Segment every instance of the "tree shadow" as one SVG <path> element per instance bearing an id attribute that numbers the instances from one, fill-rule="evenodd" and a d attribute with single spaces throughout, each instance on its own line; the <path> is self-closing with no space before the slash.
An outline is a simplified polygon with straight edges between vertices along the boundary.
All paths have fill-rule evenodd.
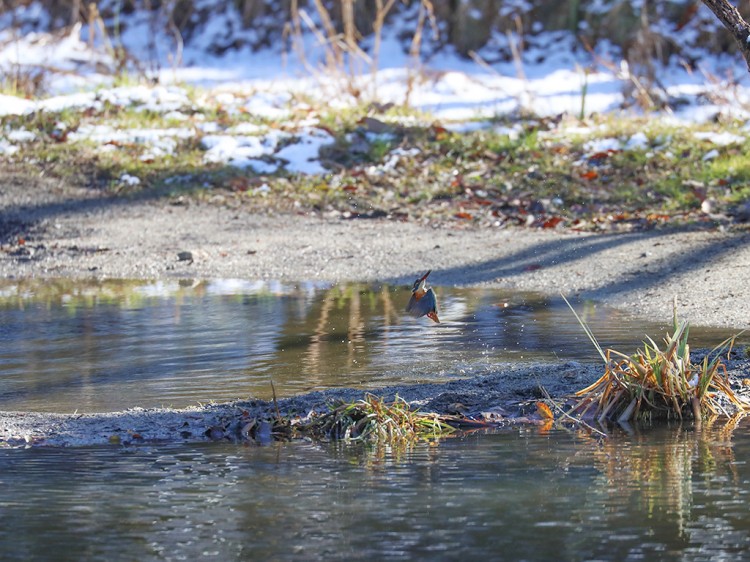
<path id="1" fill-rule="evenodd" d="M 648 248 L 662 243 L 675 245 L 673 240 L 661 241 L 666 237 L 681 232 L 689 232 L 690 228 L 670 228 L 632 233 L 601 234 L 582 237 L 563 237 L 538 243 L 493 260 L 440 270 L 439 282 L 458 286 L 497 282 L 504 282 L 513 285 L 515 280 L 566 265 L 571 267 L 580 262 L 581 269 L 597 267 L 596 255 L 621 247 L 636 245 L 644 250 L 639 259 L 644 259 L 642 269 L 634 270 L 631 263 L 613 280 L 588 289 L 575 291 L 580 297 L 602 300 L 625 293 L 639 294 L 666 283 L 676 275 L 683 276 L 710 268 L 720 260 L 750 242 L 750 234 L 721 238 L 698 245 L 676 246 L 669 255 L 658 260 L 647 260 L 646 252 Z M 391 280 L 395 283 L 412 283 L 411 277 Z M 561 280 L 561 289 L 568 280 Z"/>
<path id="2" fill-rule="evenodd" d="M 34 180 L 27 178 L 28 185 L 9 185 L 23 181 L 20 177 L 6 180 L 2 190 L 11 193 L 5 197 L 12 201 L 0 207 L 0 243 L 14 243 L 18 237 L 28 233 L 57 217 L 75 214 L 83 215 L 96 212 L 110 207 L 125 206 L 146 201 L 153 201 L 165 198 L 176 191 L 162 188 L 145 189 L 125 194 L 110 193 L 97 188 L 71 187 L 57 190 L 52 186 L 48 186 L 41 182 L 34 184 Z"/>

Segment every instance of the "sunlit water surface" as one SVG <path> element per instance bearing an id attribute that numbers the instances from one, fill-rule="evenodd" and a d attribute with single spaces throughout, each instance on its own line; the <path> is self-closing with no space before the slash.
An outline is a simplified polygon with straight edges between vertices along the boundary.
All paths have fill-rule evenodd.
<path id="1" fill-rule="evenodd" d="M 277 443 L 264 447 L 215 443 L 199 445 L 0 450 L 0 482 L 4 490 L 0 502 L 0 557 L 4 560 L 436 560 L 740 560 L 749 555 L 750 429 L 745 423 L 732 433 L 733 427 L 660 428 L 629 435 L 617 433 L 604 442 L 581 434 L 559 430 L 544 433 L 529 428 L 444 439 L 437 445 L 419 444 L 407 451 L 367 449 L 360 446 Z"/>
<path id="2" fill-rule="evenodd" d="M 232 280 L 201 282 L 88 281 L 0 281 L 0 408 L 7 410 L 74 412 L 114 411 L 129 407 L 184 406 L 202 402 L 272 396 L 271 380 L 279 397 L 333 387 L 380 387 L 391 384 L 443 381 L 460 377 L 499 372 L 503 362 L 525 360 L 598 361 L 594 348 L 563 300 L 531 294 L 485 289 L 436 288 L 441 303 L 441 324 L 409 317 L 403 310 L 410 294 L 408 286 L 256 283 Z M 603 345 L 631 352 L 647 334 L 658 340 L 667 332 L 670 317 L 655 325 L 590 302 L 577 302 L 576 307 Z M 732 333 L 727 330 L 691 329 L 692 347 L 711 347 Z"/>
<path id="3" fill-rule="evenodd" d="M 296 442 L 260 446 L 223 443 L 65 448 L 0 449 L 0 560 L 418 560 L 734 560 L 749 556 L 750 427 L 744 422 L 694 428 L 661 427 L 599 440 L 582 433 L 525 427 L 458 436 L 404 450 Z M 231 281 L 173 284 L 114 281 L 88 284 L 44 281 L 0 284 L 0 408 L 7 410 L 98 411 L 269 395 L 272 379 L 280 396 L 339 386 L 377 387 L 393 383 L 436 381 L 500 371 L 504 361 L 556 359 L 597 360 L 592 347 L 563 303 L 556 299 L 493 290 L 438 288 L 443 324 L 407 317 L 403 311 L 409 288 L 388 286 L 248 283 Z M 669 320 L 656 326 L 585 301 L 575 305 L 603 344 L 630 351 L 646 333 L 659 338 Z M 694 347 L 714 345 L 729 333 L 709 329 L 692 331 Z"/>

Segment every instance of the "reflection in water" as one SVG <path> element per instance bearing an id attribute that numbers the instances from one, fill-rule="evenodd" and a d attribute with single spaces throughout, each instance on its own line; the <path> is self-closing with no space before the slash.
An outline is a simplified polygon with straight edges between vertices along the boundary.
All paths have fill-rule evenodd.
<path id="1" fill-rule="evenodd" d="M 338 444 L 276 443 L 263 447 L 222 444 L 61 449 L 0 450 L 0 473 L 4 487 L 0 533 L 0 557 L 4 560 L 134 560 L 215 558 L 253 560 L 369 559 L 376 560 L 471 560 L 504 559 L 553 560 L 712 560 L 744 558 L 750 543 L 750 515 L 746 507 L 750 488 L 750 427 L 747 420 L 704 424 L 702 428 L 663 426 L 630 434 L 617 433 L 603 442 L 580 432 L 557 430 L 545 433 L 530 427 L 444 439 L 436 447 L 421 443 L 408 450 L 374 449 Z"/>
<path id="2" fill-rule="evenodd" d="M 231 280 L 204 282 L 182 281 L 161 282 L 127 281 L 43 281 L 0 282 L 0 401 L 4 410 L 109 411 L 135 406 L 183 406 L 205 401 L 255 397 L 270 398 L 272 380 L 280 397 L 331 387 L 373 387 L 410 382 L 437 381 L 498 371 L 498 363 L 519 360 L 598 360 L 595 351 L 563 301 L 534 294 L 482 289 L 436 288 L 441 305 L 441 324 L 409 317 L 404 311 L 410 287 L 354 284 L 332 286 L 309 283 L 295 285 Z M 588 301 L 577 306 L 603 345 L 628 350 L 638 345 L 645 333 L 657 337 L 667 329 L 631 318 Z M 711 346 L 728 336 L 728 332 L 691 329 L 692 347 Z"/>
<path id="3" fill-rule="evenodd" d="M 608 502 L 619 497 L 627 497 L 632 490 L 638 490 L 637 507 L 652 518 L 669 520 L 677 536 L 682 537 L 701 531 L 692 523 L 695 508 L 694 501 L 701 478 L 713 488 L 716 483 L 724 483 L 711 492 L 716 497 L 722 496 L 732 501 L 738 499 L 726 494 L 727 488 L 735 488 L 743 486 L 743 480 L 740 476 L 732 442 L 733 431 L 741 424 L 747 429 L 749 423 L 741 414 L 732 419 L 715 418 L 707 423 L 705 428 L 660 428 L 660 439 L 654 441 L 652 434 L 635 434 L 625 447 L 618 447 L 615 441 L 605 441 L 595 457 L 602 472 L 602 490 L 606 492 Z"/>

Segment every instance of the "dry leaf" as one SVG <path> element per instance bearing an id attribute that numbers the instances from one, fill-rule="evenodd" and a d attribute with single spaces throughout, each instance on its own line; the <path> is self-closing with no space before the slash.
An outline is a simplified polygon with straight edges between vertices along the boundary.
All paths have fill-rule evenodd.
<path id="1" fill-rule="evenodd" d="M 536 404 L 537 410 L 542 419 L 549 420 L 554 420 L 554 414 L 546 403 L 539 401 Z"/>

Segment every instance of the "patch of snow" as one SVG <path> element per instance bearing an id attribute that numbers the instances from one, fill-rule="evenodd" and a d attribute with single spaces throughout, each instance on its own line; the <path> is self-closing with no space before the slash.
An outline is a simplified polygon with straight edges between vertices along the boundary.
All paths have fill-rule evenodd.
<path id="1" fill-rule="evenodd" d="M 278 165 L 261 160 L 262 156 L 269 156 L 273 155 L 279 139 L 278 135 L 255 136 L 208 135 L 201 139 L 201 145 L 207 150 L 204 156 L 204 162 L 225 164 L 240 168 L 252 168 L 257 174 L 268 174 L 277 171 Z"/>
<path id="2" fill-rule="evenodd" d="M 715 133 L 717 132 L 695 132 L 693 135 L 696 139 L 708 141 L 719 146 L 727 146 L 733 144 L 745 143 L 745 137 L 727 132 Z"/>
<path id="3" fill-rule="evenodd" d="M 36 133 L 23 129 L 13 130 L 9 131 L 6 135 L 8 140 L 19 143 L 23 143 L 30 142 L 34 141 L 37 137 Z"/>
<path id="4" fill-rule="evenodd" d="M 624 147 L 627 150 L 636 150 L 648 148 L 649 142 L 647 137 L 644 132 L 639 132 L 632 135 L 625 144 Z"/>
<path id="5" fill-rule="evenodd" d="M 18 147 L 14 145 L 3 139 L 0 139 L 0 155 L 11 155 L 18 151 Z"/>
<path id="6" fill-rule="evenodd" d="M 119 178 L 119 182 L 129 186 L 133 186 L 140 185 L 142 181 L 138 177 L 125 173 Z"/>
<path id="7" fill-rule="evenodd" d="M 277 157 L 287 161 L 285 168 L 288 172 L 307 174 L 324 174 L 328 170 L 322 166 L 318 160 L 320 148 L 331 143 L 334 139 L 329 133 L 321 129 L 311 128 L 307 128 L 298 133 L 298 141 L 288 145 L 283 148 L 276 153 Z"/>
<path id="8" fill-rule="evenodd" d="M 252 136 L 208 135 L 201 139 L 201 145 L 208 150 L 205 155 L 206 162 L 215 162 L 228 163 L 234 160 L 239 160 L 258 157 L 273 153 L 273 146 L 265 146 L 260 137 Z"/>
<path id="9" fill-rule="evenodd" d="M 186 121 L 190 119 L 190 117 L 180 111 L 174 110 L 175 111 L 170 111 L 165 114 L 163 118 L 176 121 Z"/>
<path id="10" fill-rule="evenodd" d="M 415 147 L 408 149 L 400 148 L 400 147 L 391 151 L 390 154 L 394 156 L 418 156 L 421 152 L 420 148 Z"/>
<path id="11" fill-rule="evenodd" d="M 91 108 L 99 110 L 103 107 L 101 103 L 96 97 L 96 94 L 92 92 L 82 92 L 78 93 L 56 96 L 38 102 L 35 109 L 43 111 L 58 112 L 68 109 L 82 109 Z"/>
<path id="12" fill-rule="evenodd" d="M 217 133 L 221 131 L 221 126 L 217 122 L 209 121 L 211 122 L 200 123 L 196 125 L 197 129 L 204 133 L 209 134 Z"/>
<path id="13" fill-rule="evenodd" d="M 88 69 L 88 74 L 93 74 L 92 69 L 97 65 L 112 66 L 112 59 L 107 54 L 91 49 L 87 43 L 82 40 L 81 24 L 72 27 L 69 34 L 59 37 L 49 33 L 37 32 L 32 32 L 25 34 L 15 34 L 10 25 L 0 32 L 0 68 L 20 66 L 54 67 L 62 75 L 69 75 L 84 72 Z M 63 79 L 60 83 L 70 86 L 76 83 Z"/>
<path id="14" fill-rule="evenodd" d="M 486 120 L 476 120 L 474 121 L 462 121 L 444 124 L 446 129 L 452 132 L 465 134 L 480 130 L 486 130 L 491 127 L 491 123 Z"/>
<path id="15" fill-rule="evenodd" d="M 250 168 L 258 174 L 270 174 L 274 173 L 278 170 L 279 166 L 276 164 L 270 163 L 263 160 L 259 160 L 251 159 L 247 163 Z M 261 187 L 255 189 L 253 193 L 265 193 L 265 190 L 263 190 L 263 186 L 259 186 Z"/>
<path id="16" fill-rule="evenodd" d="M 588 153 L 594 153 L 622 150 L 622 144 L 620 140 L 615 138 L 604 138 L 602 139 L 594 139 L 586 142 L 583 146 L 584 150 Z"/>
<path id="17" fill-rule="evenodd" d="M 708 161 L 712 160 L 716 158 L 720 155 L 719 151 L 717 149 L 713 149 L 703 155 L 702 160 L 704 161 Z"/>
<path id="18" fill-rule="evenodd" d="M 180 87 L 148 86 L 141 85 L 99 90 L 97 94 L 99 100 L 120 107 L 137 106 L 137 110 L 147 110 L 162 113 L 166 113 L 183 109 L 192 105 L 185 89 Z"/>
<path id="19" fill-rule="evenodd" d="M 252 115 L 276 120 L 289 118 L 290 113 L 287 107 L 291 99 L 291 94 L 287 92 L 274 93 L 268 92 L 259 92 L 247 98 L 246 102 L 241 106 L 243 110 Z"/>
<path id="20" fill-rule="evenodd" d="M 381 171 L 394 171 L 401 159 L 401 157 L 409 157 L 418 155 L 422 151 L 418 148 L 414 147 L 415 148 L 408 149 L 396 148 L 389 153 L 388 157 L 381 167 Z"/>
<path id="21" fill-rule="evenodd" d="M 35 102 L 9 95 L 0 94 L 0 116 L 11 115 L 22 115 L 31 112 L 36 105 Z"/>
<path id="22" fill-rule="evenodd" d="M 141 156 L 141 160 L 153 160 L 165 155 L 173 155 L 177 147 L 177 139 L 185 139 L 194 136 L 194 130 L 187 128 L 143 129 L 138 128 L 128 129 L 113 128 L 107 125 L 81 125 L 77 130 L 69 133 L 68 140 L 72 142 L 87 141 L 97 144 L 102 152 L 116 150 L 118 146 L 132 144 L 142 145 L 149 150 Z"/>
<path id="23" fill-rule="evenodd" d="M 228 129 L 227 128 L 227 132 L 233 134 L 260 134 L 268 130 L 268 127 L 247 122 L 244 122 Z"/>
<path id="24" fill-rule="evenodd" d="M 514 141 L 518 139 L 522 131 L 522 127 L 518 124 L 509 127 L 500 125 L 493 127 L 493 131 L 498 134 L 505 135 L 512 141 Z"/>

